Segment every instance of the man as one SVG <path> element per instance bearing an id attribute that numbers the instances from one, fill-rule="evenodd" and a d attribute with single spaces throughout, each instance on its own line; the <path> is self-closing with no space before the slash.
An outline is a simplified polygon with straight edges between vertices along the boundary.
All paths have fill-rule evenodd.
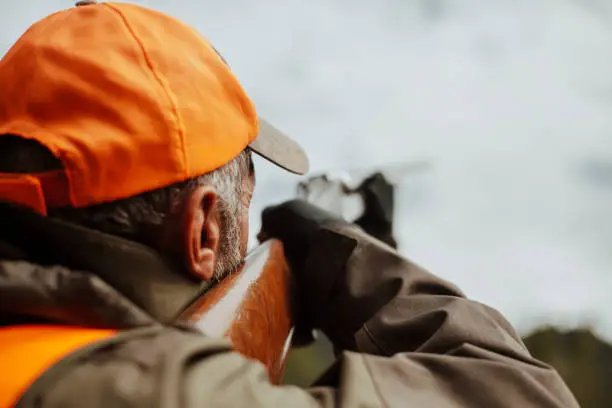
<path id="1" fill-rule="evenodd" d="M 31 27 L 0 62 L 0 278 L 0 406 L 39 407 L 405 407 L 577 407 L 576 402 L 555 371 L 532 358 L 508 323 L 494 310 L 466 299 L 458 289 L 401 258 L 394 250 L 359 230 L 299 200 L 265 210 L 262 237 L 278 237 L 284 244 L 301 293 L 299 323 L 302 328 L 323 330 L 337 347 L 338 361 L 312 389 L 271 386 L 262 366 L 234 352 L 227 340 L 207 338 L 186 328 L 172 327 L 176 316 L 206 283 L 233 272 L 245 256 L 249 205 L 255 181 L 250 152 L 255 152 L 297 174 L 307 171 L 307 161 L 299 147 L 257 117 L 252 103 L 215 49 L 193 29 L 163 14 L 129 4 L 81 2 L 80 6 L 51 15 Z"/>

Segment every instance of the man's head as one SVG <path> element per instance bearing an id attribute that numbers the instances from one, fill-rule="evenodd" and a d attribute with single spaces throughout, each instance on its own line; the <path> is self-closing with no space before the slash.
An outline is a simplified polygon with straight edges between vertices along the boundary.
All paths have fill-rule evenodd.
<path id="1" fill-rule="evenodd" d="M 67 206 L 48 209 L 48 215 L 92 229 L 138 242 L 154 248 L 193 275 L 204 280 L 219 279 L 235 270 L 243 260 L 247 249 L 249 207 L 255 183 L 255 176 L 251 152 L 246 148 L 238 156 L 222 167 L 206 174 L 181 182 L 116 201 L 80 208 Z M 63 164 L 44 147 L 36 142 L 12 135 L 3 135 L 0 139 L 0 174 L 32 174 L 48 172 L 61 169 Z"/>
<path id="2" fill-rule="evenodd" d="M 0 62 L 0 174 L 0 199 L 26 206 L 37 212 L 138 241 L 158 249 L 202 279 L 218 278 L 233 270 L 244 257 L 248 232 L 248 210 L 255 180 L 251 156 L 252 151 L 290 171 L 301 174 L 307 171 L 308 161 L 300 147 L 257 116 L 253 104 L 216 50 L 192 28 L 170 17 L 135 5 L 115 3 L 88 4 L 50 15 L 33 25 L 17 42 Z"/>

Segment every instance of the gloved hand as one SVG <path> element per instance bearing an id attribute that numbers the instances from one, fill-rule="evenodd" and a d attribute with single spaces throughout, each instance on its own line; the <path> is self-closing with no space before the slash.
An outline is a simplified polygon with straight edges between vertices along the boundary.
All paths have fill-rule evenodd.
<path id="1" fill-rule="evenodd" d="M 364 203 L 364 213 L 355 221 L 364 231 L 394 248 L 397 248 L 397 243 L 393 235 L 394 189 L 394 185 L 390 183 L 382 173 L 376 173 L 363 181 L 355 191 L 362 196 Z"/>
<path id="2" fill-rule="evenodd" d="M 339 279 L 339 275 L 343 274 L 346 262 L 357 244 L 355 240 L 332 231 L 329 227 L 349 226 L 350 224 L 338 217 L 302 200 L 292 200 L 279 205 L 267 208 L 262 214 L 262 229 L 258 236 L 260 241 L 275 237 L 283 243 L 286 256 L 295 278 L 298 298 L 296 312 L 296 337 L 297 345 L 304 345 L 312 341 L 311 333 L 313 329 L 322 329 L 325 333 L 324 320 L 325 309 L 333 293 L 334 285 Z"/>

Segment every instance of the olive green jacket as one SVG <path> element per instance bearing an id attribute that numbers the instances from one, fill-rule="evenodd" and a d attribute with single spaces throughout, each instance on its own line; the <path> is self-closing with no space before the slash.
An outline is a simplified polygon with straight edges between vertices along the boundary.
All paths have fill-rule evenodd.
<path id="1" fill-rule="evenodd" d="M 330 225 L 321 232 L 322 249 L 309 258 L 342 255 L 343 262 L 331 262 L 337 270 L 312 272 L 320 292 L 312 298 L 321 314 L 321 326 L 340 350 L 336 363 L 310 389 L 270 385 L 263 366 L 236 353 L 227 341 L 205 337 L 190 330 L 170 326 L 172 319 L 201 286 L 176 272 L 152 250 L 133 243 L 48 219 L 0 204 L 0 320 L 4 325 L 35 321 L 121 329 L 120 335 L 74 352 L 44 373 L 21 398 L 18 406 L 46 408 L 95 407 L 152 407 L 175 408 L 230 407 L 323 407 L 500 408 L 505 407 L 528 408 L 579 407 L 576 401 L 555 370 L 531 357 L 513 328 L 496 310 L 467 299 L 457 288 L 411 263 L 389 247 L 350 226 Z"/>

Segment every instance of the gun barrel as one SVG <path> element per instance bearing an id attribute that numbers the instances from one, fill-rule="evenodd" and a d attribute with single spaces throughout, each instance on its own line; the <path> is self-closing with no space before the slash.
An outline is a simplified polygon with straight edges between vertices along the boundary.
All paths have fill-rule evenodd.
<path id="1" fill-rule="evenodd" d="M 405 176 L 415 174 L 430 169 L 432 165 L 429 160 L 424 159 L 422 160 L 415 160 L 384 165 L 360 168 L 332 170 L 310 176 L 307 180 L 315 179 L 321 177 L 331 180 L 341 180 L 349 187 L 355 187 L 359 184 L 366 178 L 371 175 L 377 173 L 382 173 L 389 182 L 393 184 L 399 183 Z"/>

